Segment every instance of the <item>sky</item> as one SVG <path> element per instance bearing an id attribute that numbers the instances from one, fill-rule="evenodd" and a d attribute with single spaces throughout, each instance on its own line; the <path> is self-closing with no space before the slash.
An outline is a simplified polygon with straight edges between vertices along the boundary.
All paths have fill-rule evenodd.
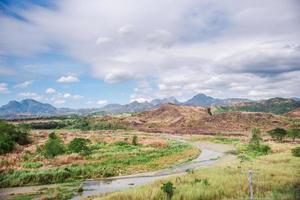
<path id="1" fill-rule="evenodd" d="M 110 103 L 119 103 L 123 104 L 137 100 L 141 102 L 153 99 L 173 96 L 183 101 L 199 93 L 221 98 L 237 97 L 241 98 L 260 99 L 275 97 L 300 97 L 300 0 L 294 0 L 183 0 L 88 0 L 29 0 L 25 1 L 13 0 L 0 0 L 0 106 L 11 100 L 19 100 L 30 98 L 49 103 L 57 107 L 83 108 L 92 107 L 100 107 Z"/>

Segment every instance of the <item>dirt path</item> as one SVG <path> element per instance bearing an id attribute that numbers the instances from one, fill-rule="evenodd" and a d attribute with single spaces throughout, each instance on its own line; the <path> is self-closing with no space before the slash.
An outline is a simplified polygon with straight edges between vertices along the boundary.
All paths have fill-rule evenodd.
<path id="1" fill-rule="evenodd" d="M 190 162 L 174 166 L 169 168 L 156 171 L 152 172 L 141 173 L 133 175 L 115 177 L 103 179 L 89 180 L 83 181 L 82 185 L 83 187 L 83 192 L 79 195 L 72 198 L 74 200 L 83 199 L 89 196 L 103 194 L 121 190 L 152 182 L 155 180 L 169 176 L 184 173 L 189 169 L 194 169 L 204 167 L 209 167 L 221 163 L 233 160 L 235 157 L 231 155 L 225 154 L 226 151 L 233 149 L 233 147 L 228 145 L 218 144 L 207 142 L 196 142 L 195 145 L 201 150 L 201 154 L 197 158 Z M 53 188 L 58 186 L 58 184 L 52 184 L 50 185 L 32 186 L 5 188 L 0 188 L 0 199 L 6 199 L 13 194 L 30 193 L 38 192 L 41 188 Z M 178 140 L 182 140 L 183 138 L 177 137 Z"/>

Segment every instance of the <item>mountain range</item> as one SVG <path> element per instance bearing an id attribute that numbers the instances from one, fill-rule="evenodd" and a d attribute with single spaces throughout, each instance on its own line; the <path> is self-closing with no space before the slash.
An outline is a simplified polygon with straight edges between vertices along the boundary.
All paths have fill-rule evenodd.
<path id="1" fill-rule="evenodd" d="M 0 118 L 14 118 L 33 117 L 44 116 L 67 115 L 73 114 L 84 115 L 96 113 L 99 114 L 106 114 L 129 113 L 145 111 L 154 109 L 160 107 L 161 105 L 168 104 L 191 106 L 212 107 L 212 111 L 215 113 L 235 111 L 265 112 L 271 112 L 277 114 L 282 114 L 290 111 L 296 108 L 300 107 L 300 101 L 295 99 L 273 98 L 266 100 L 256 101 L 248 99 L 236 98 L 219 99 L 208 96 L 204 94 L 197 94 L 190 99 L 184 102 L 179 102 L 175 97 L 171 97 L 162 99 L 155 99 L 151 101 L 141 102 L 134 101 L 128 104 L 123 105 L 119 104 L 109 104 L 101 108 L 76 109 L 64 108 L 58 108 L 46 103 L 42 103 L 32 99 L 26 99 L 19 102 L 17 101 L 11 101 L 7 104 L 0 107 Z"/>

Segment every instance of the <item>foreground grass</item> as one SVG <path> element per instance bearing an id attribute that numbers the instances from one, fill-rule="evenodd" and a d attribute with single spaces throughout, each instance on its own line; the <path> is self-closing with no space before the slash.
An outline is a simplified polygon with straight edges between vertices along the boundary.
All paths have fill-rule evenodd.
<path id="1" fill-rule="evenodd" d="M 95 144 L 91 147 L 92 153 L 86 157 L 83 163 L 70 164 L 58 167 L 35 169 L 9 170 L 0 174 L 0 187 L 7 187 L 46 184 L 67 182 L 84 179 L 93 178 L 98 178 L 129 174 L 163 168 L 171 165 L 175 163 L 180 163 L 188 161 L 194 158 L 199 154 L 199 150 L 189 144 L 177 142 L 170 142 L 167 146 L 159 148 L 148 146 L 137 145 L 137 146 L 128 144 L 123 142 L 123 143 L 108 144 L 102 143 Z M 30 163 L 30 167 L 34 166 L 34 164 Z"/>
<path id="2" fill-rule="evenodd" d="M 162 184 L 171 181 L 176 188 L 172 199 L 177 200 L 197 200 L 201 199 L 208 200 L 235 199 L 249 199 L 249 194 L 247 174 L 248 169 L 252 169 L 254 173 L 253 178 L 253 182 L 255 199 L 259 199 L 290 200 L 295 200 L 300 199 L 300 159 L 291 155 L 290 151 L 284 151 L 286 152 L 262 156 L 250 162 L 245 162 L 241 163 L 238 161 L 229 165 L 197 170 L 182 176 L 177 176 L 170 178 L 157 181 L 152 184 L 129 190 L 122 192 L 117 192 L 103 197 L 93 198 L 93 199 L 116 200 L 134 200 L 147 199 L 151 200 L 162 199 L 167 199 L 166 195 L 161 190 Z"/>
<path id="3" fill-rule="evenodd" d="M 57 199 L 62 200 L 67 200 L 71 198 L 77 193 L 79 188 L 80 188 L 80 183 L 78 182 L 75 182 L 71 183 L 61 184 L 56 187 L 50 188 L 42 188 L 38 191 L 36 192 L 20 194 L 14 195 L 9 198 L 9 200 L 25 200 L 38 199 L 57 200 Z"/>

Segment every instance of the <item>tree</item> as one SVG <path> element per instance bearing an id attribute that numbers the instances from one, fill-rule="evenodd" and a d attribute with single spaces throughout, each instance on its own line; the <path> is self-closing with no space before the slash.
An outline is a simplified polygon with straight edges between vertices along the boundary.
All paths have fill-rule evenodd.
<path id="1" fill-rule="evenodd" d="M 252 131 L 252 136 L 250 140 L 249 145 L 255 149 L 258 149 L 260 147 L 260 143 L 262 140 L 261 136 L 261 132 L 259 128 L 253 128 Z"/>
<path id="2" fill-rule="evenodd" d="M 28 134 L 28 129 L 26 129 L 20 126 L 16 126 L 12 124 L 10 124 L 4 121 L 0 120 L 0 154 L 3 154 L 11 152 L 14 148 L 16 143 L 20 145 L 24 145 L 29 143 Z"/>
<path id="3" fill-rule="evenodd" d="M 165 192 L 167 195 L 168 199 L 171 199 L 173 195 L 174 191 L 174 190 L 177 188 L 173 187 L 173 183 L 169 181 L 169 182 L 163 184 L 163 187 L 162 185 L 161 190 Z"/>
<path id="4" fill-rule="evenodd" d="M 296 157 L 300 157 L 300 147 L 296 147 L 296 148 L 291 149 L 292 155 Z"/>
<path id="5" fill-rule="evenodd" d="M 65 151 L 64 145 L 61 139 L 54 134 L 56 133 L 51 133 L 48 138 L 48 139 L 45 144 L 45 156 L 49 158 L 52 158 L 58 155 L 60 155 L 64 153 Z"/>
<path id="6" fill-rule="evenodd" d="M 288 131 L 288 137 L 291 137 L 293 140 L 294 142 L 296 138 L 300 138 L 300 129 L 294 128 L 290 129 Z"/>
<path id="7" fill-rule="evenodd" d="M 275 128 L 275 129 L 268 131 L 268 134 L 274 139 L 280 142 L 281 142 L 286 135 L 287 135 L 287 131 L 285 129 L 281 128 Z"/>
<path id="8" fill-rule="evenodd" d="M 134 146 L 138 145 L 138 138 L 135 134 L 132 139 L 132 145 L 136 145 Z"/>
<path id="9" fill-rule="evenodd" d="M 90 140 L 82 138 L 75 138 L 69 143 L 68 148 L 68 150 L 71 152 L 78 153 L 87 152 L 88 150 L 88 143 L 90 143 Z"/>

